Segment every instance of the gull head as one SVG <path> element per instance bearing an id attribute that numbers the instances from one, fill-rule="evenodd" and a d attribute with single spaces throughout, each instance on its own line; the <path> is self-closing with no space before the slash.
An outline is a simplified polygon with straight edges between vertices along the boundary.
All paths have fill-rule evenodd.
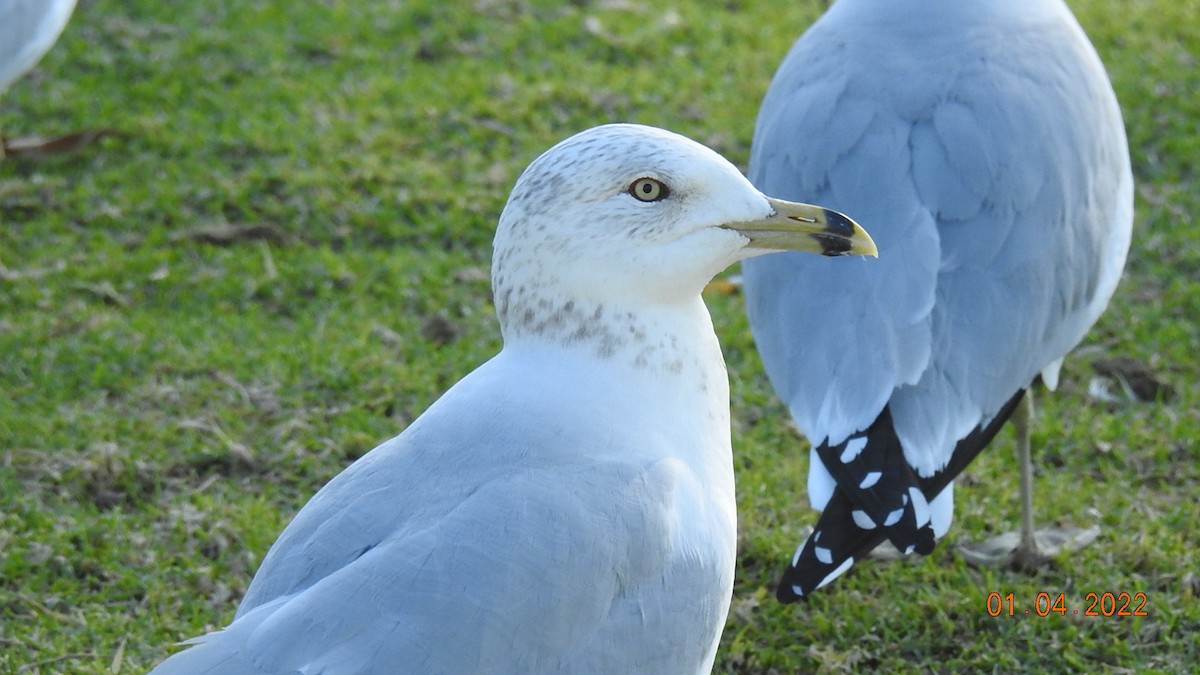
<path id="1" fill-rule="evenodd" d="M 712 150 L 685 137 L 656 128 L 629 124 L 612 124 L 593 128 L 564 140 L 536 159 L 520 176 L 501 215 L 494 243 L 492 279 L 502 326 L 510 309 L 546 295 L 597 304 L 615 302 L 626 307 L 693 300 L 712 277 L 738 260 L 773 251 L 800 250 L 826 255 L 877 254 L 869 236 L 848 217 L 824 208 L 772 199 L 759 192 L 732 164 Z"/>

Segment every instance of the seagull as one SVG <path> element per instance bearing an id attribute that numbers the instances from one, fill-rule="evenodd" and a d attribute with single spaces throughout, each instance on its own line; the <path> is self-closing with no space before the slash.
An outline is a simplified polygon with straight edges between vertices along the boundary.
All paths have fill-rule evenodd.
<path id="1" fill-rule="evenodd" d="M 35 66 L 56 42 L 75 8 L 76 0 L 0 0 L 0 95 L 14 82 Z M 8 139 L 0 135 L 0 161 L 7 154 L 36 151 L 58 151 L 81 146 L 101 136 L 114 134 L 108 130 L 77 133 L 53 139 L 32 138 Z"/>
<path id="2" fill-rule="evenodd" d="M 1033 565 L 1059 548 L 1074 548 L 1099 532 L 1034 531 L 1028 391 L 1037 378 L 1053 389 L 1064 358 L 1103 313 L 1121 277 L 1132 233 L 1133 192 L 1129 153 L 1118 103 L 1101 61 L 1078 23 L 1062 0 L 839 0 L 798 39 L 770 83 L 756 122 L 748 175 L 757 188 L 779 197 L 819 203 L 849 213 L 876 236 L 882 256 L 879 264 L 833 267 L 787 254 L 748 261 L 744 266 L 744 287 L 751 329 L 772 385 L 811 444 L 808 496 L 821 515 L 811 535 L 798 549 L 776 592 L 781 602 L 795 601 L 836 578 L 883 540 L 902 552 L 927 554 L 947 531 L 953 512 L 953 480 L 994 437 L 1006 419 L 1013 417 L 1022 471 L 1021 533 L 979 553 L 990 562 Z"/>
<path id="3" fill-rule="evenodd" d="M 31 69 L 52 47 L 62 32 L 76 5 L 76 0 L 0 0 L 0 92 L 5 91 L 12 83 Z"/>
<path id="4" fill-rule="evenodd" d="M 701 290 L 717 272 L 748 256 L 788 249 L 833 255 L 876 253 L 870 237 L 847 217 L 821 208 L 767 198 L 719 154 L 682 136 L 646 126 L 619 124 L 596 127 L 565 140 L 534 161 L 519 178 L 498 221 L 491 279 L 504 346 L 498 354 L 457 383 L 404 431 L 358 460 L 319 491 L 272 545 L 229 626 L 199 638 L 156 668 L 153 673 L 708 673 L 711 669 L 731 598 L 736 544 L 736 519 L 727 373 Z"/>

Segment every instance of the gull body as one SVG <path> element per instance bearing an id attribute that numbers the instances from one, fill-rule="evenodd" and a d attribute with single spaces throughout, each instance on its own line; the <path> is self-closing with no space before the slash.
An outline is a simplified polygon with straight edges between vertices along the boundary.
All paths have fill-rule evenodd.
<path id="1" fill-rule="evenodd" d="M 735 261 L 766 250 L 763 231 L 773 232 L 770 245 L 824 252 L 870 252 L 869 239 L 857 227 L 790 221 L 789 212 L 827 218 L 823 209 L 768 200 L 718 154 L 675 134 L 636 125 L 607 125 L 578 134 L 544 153 L 520 177 L 500 218 L 493 255 L 493 289 L 504 342 L 502 351 L 452 387 L 405 431 L 361 458 L 317 493 L 271 547 L 229 627 L 196 639 L 154 673 L 705 673 L 711 670 L 732 592 L 736 531 L 727 374 L 700 290 L 713 275 Z M 835 245 L 809 236 L 840 226 Z"/>
<path id="2" fill-rule="evenodd" d="M 1080 341 L 1107 305 L 1119 280 L 1130 241 L 1133 197 L 1128 151 L 1118 104 L 1101 61 L 1062 0 L 838 0 L 795 44 L 771 82 L 758 116 L 748 175 L 758 188 L 784 198 L 816 201 L 852 215 L 876 236 L 882 256 L 878 265 L 836 267 L 786 254 L 746 262 L 744 269 L 749 318 L 768 376 L 813 446 L 808 488 L 813 507 L 825 510 L 812 536 L 798 551 L 779 589 L 780 600 L 793 600 L 832 580 L 884 538 L 903 552 L 928 552 L 951 524 L 954 476 L 989 442 L 1039 374 L 1053 388 L 1064 356 Z M 1024 528 L 1023 546 L 1032 547 L 1031 526 Z"/>
<path id="3" fill-rule="evenodd" d="M 76 0 L 0 0 L 0 92 L 6 90 L 12 83 L 31 69 L 55 43 L 62 32 L 76 5 Z"/>

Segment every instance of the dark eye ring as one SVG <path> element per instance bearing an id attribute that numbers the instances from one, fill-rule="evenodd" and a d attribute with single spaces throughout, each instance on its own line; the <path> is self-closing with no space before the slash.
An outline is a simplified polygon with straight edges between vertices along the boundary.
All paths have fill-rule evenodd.
<path id="1" fill-rule="evenodd" d="M 628 191 L 633 197 L 643 202 L 656 202 L 665 199 L 669 196 L 670 192 L 667 186 L 659 180 L 647 177 L 643 177 L 636 180 L 629 186 Z"/>

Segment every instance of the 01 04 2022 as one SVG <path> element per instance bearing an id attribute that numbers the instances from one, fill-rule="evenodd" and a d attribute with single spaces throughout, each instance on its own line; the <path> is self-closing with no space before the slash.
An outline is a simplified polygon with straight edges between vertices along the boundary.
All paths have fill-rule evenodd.
<path id="1" fill-rule="evenodd" d="M 1145 592 L 1089 592 L 1083 595 L 1082 601 L 1076 607 L 1074 603 L 1069 603 L 1065 593 L 1052 594 L 1047 592 L 1040 592 L 1028 603 L 1022 602 L 1011 593 L 990 592 L 985 601 L 985 610 L 989 616 L 995 617 L 1006 616 L 1035 616 L 1044 617 L 1052 615 L 1081 615 L 1091 617 L 1123 617 L 1148 616 L 1146 609 L 1149 601 Z"/>

